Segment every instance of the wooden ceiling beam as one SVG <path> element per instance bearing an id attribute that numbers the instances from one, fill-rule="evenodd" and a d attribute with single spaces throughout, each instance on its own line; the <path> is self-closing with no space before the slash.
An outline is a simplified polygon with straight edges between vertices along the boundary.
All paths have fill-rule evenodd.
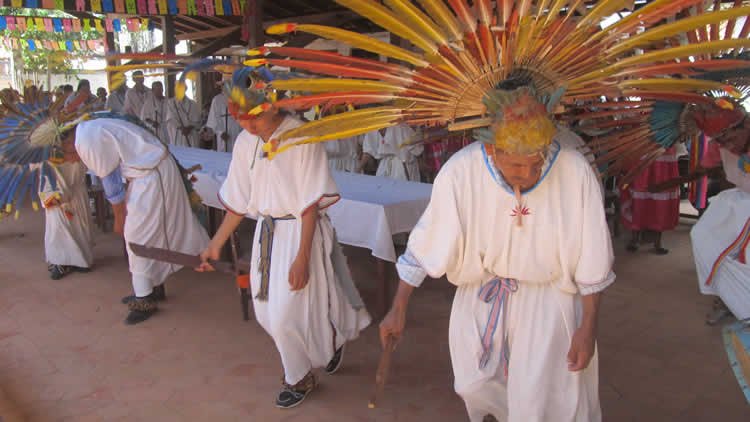
<path id="1" fill-rule="evenodd" d="M 347 10 L 343 10 L 341 11 L 329 12 L 285 18 L 276 20 L 265 21 L 263 24 L 264 29 L 276 24 L 285 23 L 312 24 L 320 24 L 333 23 L 340 24 L 347 21 L 361 17 L 357 13 Z"/>
<path id="2" fill-rule="evenodd" d="M 239 28 L 240 28 L 239 24 L 223 28 L 216 28 L 208 30 L 192 32 L 178 35 L 176 38 L 178 41 L 187 40 L 196 40 L 210 38 L 214 38 L 221 37 Z"/>
<path id="3" fill-rule="evenodd" d="M 205 27 L 206 30 L 216 28 L 216 26 L 200 20 L 184 15 L 178 15 L 179 19 L 201 27 Z M 197 28 L 195 29 L 199 29 L 201 28 Z"/>
<path id="4" fill-rule="evenodd" d="M 215 40 L 198 50 L 194 52 L 190 55 L 191 57 L 202 58 L 209 56 L 214 55 L 216 51 L 222 48 L 227 47 L 233 44 L 243 44 L 241 37 L 241 28 L 238 27 L 231 32 L 218 39 Z"/>

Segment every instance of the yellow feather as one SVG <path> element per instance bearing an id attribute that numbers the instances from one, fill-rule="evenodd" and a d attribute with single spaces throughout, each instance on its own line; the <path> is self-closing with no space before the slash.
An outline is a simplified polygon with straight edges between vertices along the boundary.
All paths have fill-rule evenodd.
<path id="1" fill-rule="evenodd" d="M 427 16 L 410 2 L 403 0 L 384 0 L 385 4 L 389 6 L 394 12 L 398 14 L 412 26 L 417 27 L 432 40 L 440 45 L 445 45 L 449 42 L 445 33 Z"/>
<path id="2" fill-rule="evenodd" d="M 461 40 L 463 37 L 463 33 L 460 26 L 452 12 L 448 9 L 443 0 L 418 0 L 418 1 L 436 23 L 446 31 L 448 32 L 452 41 Z"/>
<path id="3" fill-rule="evenodd" d="M 361 121 L 369 118 L 378 117 L 400 115 L 402 109 L 397 107 L 384 106 L 375 108 L 363 109 L 332 115 L 327 116 L 321 119 L 309 122 L 304 125 L 286 132 L 279 138 L 283 140 L 297 137 L 314 135 L 318 136 L 324 133 L 325 127 L 332 126 L 338 129 L 338 125 L 347 120 L 352 120 Z"/>
<path id="4" fill-rule="evenodd" d="M 551 22 L 557 19 L 560 11 L 565 4 L 567 4 L 568 0 L 556 0 L 551 7 L 549 12 L 545 21 L 545 26 Z"/>
<path id="5" fill-rule="evenodd" d="M 396 15 L 384 7 L 372 1 L 352 0 L 336 0 L 336 2 L 344 6 L 369 19 L 374 23 L 395 34 L 410 41 L 425 52 L 437 52 L 437 46 L 423 34 L 415 30 L 405 23 Z"/>
<path id="6" fill-rule="evenodd" d="M 384 92 L 398 92 L 403 91 L 407 88 L 384 82 L 368 80 L 335 78 L 322 78 L 320 79 L 303 79 L 275 80 L 268 85 L 275 89 L 309 92 L 328 92 L 351 91 Z"/>
<path id="7" fill-rule="evenodd" d="M 653 79 L 636 79 L 626 80 L 618 83 L 618 87 L 622 90 L 636 88 L 648 90 L 668 91 L 697 92 L 715 90 L 723 90 L 724 84 L 720 82 L 706 80 L 692 79 L 682 79 L 657 78 Z"/>
<path id="8" fill-rule="evenodd" d="M 429 62 L 417 54 L 385 42 L 357 33 L 327 26 L 302 24 L 295 27 L 297 31 L 310 33 L 325 38 L 345 43 L 357 48 L 407 62 L 421 68 L 429 66 Z"/>
<path id="9" fill-rule="evenodd" d="M 682 33 L 712 24 L 717 24 L 722 21 L 750 15 L 750 6 L 729 9 L 722 11 L 701 14 L 696 16 L 682 19 L 670 24 L 661 25 L 645 32 L 634 36 L 619 43 L 608 52 L 608 57 L 616 56 L 633 48 L 646 46 L 657 41 L 661 41 Z"/>
<path id="10" fill-rule="evenodd" d="M 311 137 L 282 146 L 275 151 L 268 151 L 268 158 L 272 160 L 276 155 L 283 152 L 288 149 L 298 145 L 321 142 L 330 140 L 347 138 L 366 133 L 385 128 L 397 125 L 399 121 L 366 122 L 362 122 L 354 127 L 321 136 Z"/>
<path id="11" fill-rule="evenodd" d="M 623 67 L 655 62 L 672 60 L 678 58 L 693 56 L 716 52 L 724 50 L 750 47 L 750 39 L 730 39 L 728 40 L 720 40 L 687 45 L 649 52 L 641 55 L 625 58 L 617 62 L 615 66 Z"/>
<path id="12" fill-rule="evenodd" d="M 626 67 L 661 62 L 692 56 L 698 56 L 709 53 L 725 50 L 750 47 L 750 39 L 730 39 L 726 40 L 713 41 L 682 46 L 653 51 L 643 54 L 630 57 L 624 58 L 607 67 L 590 72 L 568 82 L 569 90 L 582 84 L 605 78 L 615 74 L 620 70 Z"/>
<path id="13" fill-rule="evenodd" d="M 578 23 L 576 28 L 585 28 L 594 25 L 598 25 L 601 20 L 615 13 L 623 8 L 623 0 L 601 0 L 590 10 L 586 13 Z"/>

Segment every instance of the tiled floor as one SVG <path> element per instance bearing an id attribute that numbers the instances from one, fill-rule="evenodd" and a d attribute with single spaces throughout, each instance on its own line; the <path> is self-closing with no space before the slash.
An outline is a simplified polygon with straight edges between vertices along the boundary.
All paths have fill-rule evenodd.
<path id="1" fill-rule="evenodd" d="M 43 259 L 43 214 L 27 212 L 20 221 L 0 221 L 0 415 L 4 421 L 401 421 L 466 421 L 462 401 L 453 393 L 447 342 L 447 328 L 452 290 L 444 281 L 429 282 L 415 294 L 409 316 L 407 336 L 394 355 L 393 371 L 379 408 L 367 409 L 379 353 L 377 333 L 373 326 L 348 348 L 342 370 L 333 377 L 322 376 L 322 386 L 299 408 L 283 411 L 272 406 L 282 369 L 271 340 L 255 322 L 242 322 L 238 298 L 230 276 L 181 271 L 167 282 L 168 301 L 156 317 L 133 328 L 122 323 L 126 310 L 118 299 L 130 292 L 129 278 L 119 239 L 111 234 L 97 234 L 97 268 L 89 274 L 73 274 L 57 282 L 49 281 Z M 672 254 L 662 258 L 643 252 L 630 256 L 623 252 L 624 237 L 617 239 L 617 283 L 608 290 L 602 306 L 599 343 L 601 398 L 605 421 L 750 421 L 750 411 L 728 366 L 719 331 L 702 323 L 711 300 L 698 294 L 686 224 L 665 237 Z M 346 249 L 368 306 L 375 304 L 374 263 L 365 251 Z"/>

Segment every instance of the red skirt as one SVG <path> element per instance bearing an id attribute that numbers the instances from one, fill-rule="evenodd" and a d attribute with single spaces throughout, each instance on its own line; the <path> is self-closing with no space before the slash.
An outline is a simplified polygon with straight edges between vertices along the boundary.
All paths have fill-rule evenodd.
<path id="1" fill-rule="evenodd" d="M 626 189 L 620 189 L 621 213 L 623 226 L 629 230 L 640 231 L 648 230 L 660 232 L 674 229 L 679 221 L 680 193 L 679 187 L 669 191 L 654 193 L 648 192 L 648 186 L 663 182 L 680 176 L 679 172 L 677 158 L 673 147 L 640 173 Z"/>

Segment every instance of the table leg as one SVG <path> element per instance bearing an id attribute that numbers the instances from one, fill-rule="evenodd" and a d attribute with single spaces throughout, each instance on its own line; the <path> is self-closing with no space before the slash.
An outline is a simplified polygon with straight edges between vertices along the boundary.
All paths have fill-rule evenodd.
<path id="1" fill-rule="evenodd" d="M 392 300 L 393 290 L 391 286 L 391 269 L 388 262 L 376 257 L 376 266 L 378 286 L 378 290 L 377 295 L 378 299 L 377 312 L 380 314 L 376 316 L 377 319 L 384 317 L 389 309 Z"/>

